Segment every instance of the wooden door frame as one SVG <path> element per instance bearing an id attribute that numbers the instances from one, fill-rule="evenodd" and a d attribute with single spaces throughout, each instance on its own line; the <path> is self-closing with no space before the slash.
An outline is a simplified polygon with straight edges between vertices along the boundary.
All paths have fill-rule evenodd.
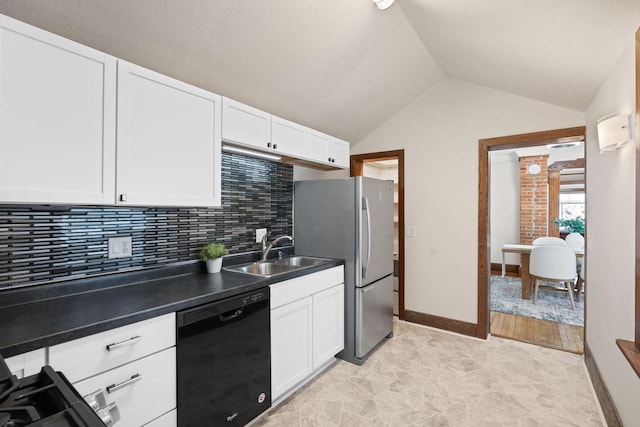
<path id="1" fill-rule="evenodd" d="M 386 160 L 398 160 L 398 216 L 399 250 L 398 257 L 399 301 L 399 319 L 404 321 L 405 317 L 404 291 L 405 289 L 405 246 L 404 196 L 404 149 L 396 150 L 372 153 L 353 155 L 350 158 L 350 176 L 363 176 L 363 168 L 365 161 Z"/>
<path id="2" fill-rule="evenodd" d="M 584 138 L 585 149 L 584 154 L 586 159 L 587 154 L 586 145 L 586 130 L 584 126 L 577 127 L 484 139 L 479 140 L 479 175 L 478 198 L 478 286 L 477 291 L 478 299 L 477 310 L 478 314 L 477 337 L 486 339 L 490 331 L 490 206 L 490 183 L 489 152 L 498 150 L 540 146 L 553 143 L 562 142 L 579 137 Z M 585 194 L 586 190 L 586 167 L 585 169 Z M 585 319 L 586 317 L 586 302 L 585 304 Z"/>

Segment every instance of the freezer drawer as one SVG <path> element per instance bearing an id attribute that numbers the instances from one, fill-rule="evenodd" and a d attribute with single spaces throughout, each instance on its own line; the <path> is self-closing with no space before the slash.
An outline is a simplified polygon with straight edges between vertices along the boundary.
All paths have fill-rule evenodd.
<path id="1" fill-rule="evenodd" d="M 356 288 L 356 358 L 362 358 L 365 356 L 383 339 L 393 331 L 393 276 L 389 275 L 365 287 L 360 288 Z"/>

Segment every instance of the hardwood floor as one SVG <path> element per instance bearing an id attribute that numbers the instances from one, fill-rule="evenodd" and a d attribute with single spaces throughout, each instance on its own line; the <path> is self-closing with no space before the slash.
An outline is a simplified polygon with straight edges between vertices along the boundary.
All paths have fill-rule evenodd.
<path id="1" fill-rule="evenodd" d="M 577 326 L 530 318 L 497 312 L 491 311 L 491 323 L 490 330 L 492 335 L 570 352 L 579 354 L 583 354 L 584 350 L 584 328 Z"/>

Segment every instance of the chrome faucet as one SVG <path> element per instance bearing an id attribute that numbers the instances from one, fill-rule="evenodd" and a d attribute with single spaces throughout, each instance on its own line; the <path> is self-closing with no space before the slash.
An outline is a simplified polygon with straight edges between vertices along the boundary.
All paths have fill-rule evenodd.
<path id="1" fill-rule="evenodd" d="M 286 236 L 288 235 L 278 237 L 274 239 L 271 243 L 267 244 L 267 237 L 266 235 L 262 237 L 261 248 L 261 261 L 265 261 L 267 257 L 269 252 L 275 244 L 282 240 L 287 239 L 293 242 L 293 238 L 290 236 Z"/>

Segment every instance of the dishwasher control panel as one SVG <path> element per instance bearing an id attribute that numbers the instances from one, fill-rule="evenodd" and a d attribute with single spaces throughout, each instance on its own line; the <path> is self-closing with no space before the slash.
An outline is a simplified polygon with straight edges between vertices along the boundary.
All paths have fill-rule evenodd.
<path id="1" fill-rule="evenodd" d="M 262 292 L 257 292 L 253 293 L 250 295 L 243 298 L 243 306 L 249 305 L 268 298 L 268 292 L 264 291 Z"/>

